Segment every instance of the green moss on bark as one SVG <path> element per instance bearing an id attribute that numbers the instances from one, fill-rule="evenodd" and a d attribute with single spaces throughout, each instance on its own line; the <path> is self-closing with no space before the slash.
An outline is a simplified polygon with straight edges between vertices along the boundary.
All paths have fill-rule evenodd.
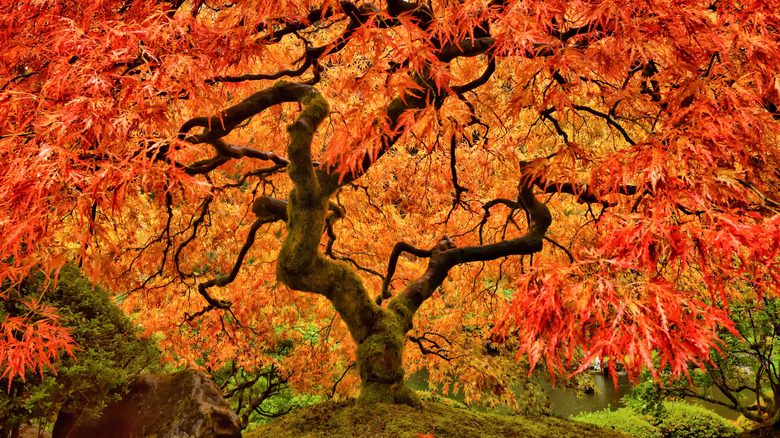
<path id="1" fill-rule="evenodd" d="M 347 325 L 357 344 L 357 365 L 363 385 L 359 400 L 364 403 L 398 403 L 418 406 L 420 402 L 413 390 L 405 385 L 402 359 L 405 333 L 411 326 L 411 308 L 404 301 L 397 311 L 382 309 L 373 302 L 354 269 L 345 263 L 325 258 L 319 251 L 330 197 L 337 186 L 333 177 L 322 170 L 315 170 L 312 164 L 311 142 L 317 127 L 328 114 L 328 105 L 315 89 L 310 87 L 304 91 L 295 87 L 296 92 L 301 92 L 299 100 L 305 107 L 295 122 L 287 127 L 290 135 L 288 173 L 295 186 L 288 197 L 287 225 L 288 233 L 283 243 L 277 262 L 277 278 L 293 289 L 321 294 L 329 299 Z M 395 120 L 407 106 L 397 98 L 389 111 Z M 280 91 L 291 88 L 282 84 Z"/>
<path id="2" fill-rule="evenodd" d="M 363 384 L 360 395 L 356 401 L 360 404 L 389 403 L 390 404 L 401 404 L 416 407 L 421 407 L 421 401 L 415 392 L 404 383 L 400 382 L 391 385 L 369 382 Z"/>
<path id="3" fill-rule="evenodd" d="M 403 356 L 404 336 L 405 332 L 401 318 L 392 311 L 382 310 L 369 336 L 358 346 L 356 358 L 361 379 L 363 384 L 359 398 L 360 403 L 397 403 L 418 406 L 420 401 L 416 394 L 404 382 Z"/>
<path id="4" fill-rule="evenodd" d="M 412 329 L 412 319 L 415 307 L 411 301 L 401 295 L 399 295 L 392 299 L 388 304 L 388 309 L 389 309 L 396 313 L 401 322 L 403 331 L 404 334 Z"/>

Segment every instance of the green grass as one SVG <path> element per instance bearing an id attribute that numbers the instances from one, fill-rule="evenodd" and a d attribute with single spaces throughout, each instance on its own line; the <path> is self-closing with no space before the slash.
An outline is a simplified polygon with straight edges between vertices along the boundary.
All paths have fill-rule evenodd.
<path id="1" fill-rule="evenodd" d="M 578 438 L 583 437 L 624 438 L 629 436 L 590 424 L 550 417 L 533 417 L 480 413 L 432 402 L 423 402 L 423 409 L 416 409 L 408 406 L 386 404 L 358 405 L 352 400 L 340 402 L 328 402 L 301 408 L 244 434 L 245 438 L 363 437 L 382 438 L 467 438 L 471 437 L 488 438 L 520 437 L 525 438 Z"/>

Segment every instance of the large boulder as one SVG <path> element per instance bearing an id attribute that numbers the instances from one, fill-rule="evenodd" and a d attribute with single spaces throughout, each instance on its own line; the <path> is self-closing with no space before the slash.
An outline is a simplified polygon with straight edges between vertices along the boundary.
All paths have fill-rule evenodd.
<path id="1" fill-rule="evenodd" d="M 213 382 L 208 377 L 191 370 L 187 370 L 165 375 L 140 375 L 129 384 L 129 390 L 119 401 L 109 404 L 96 419 L 81 419 L 78 412 L 69 412 L 67 404 L 61 411 L 55 423 L 52 438 L 92 438 L 96 437 L 119 438 L 241 438 L 237 415 L 230 408 Z"/>

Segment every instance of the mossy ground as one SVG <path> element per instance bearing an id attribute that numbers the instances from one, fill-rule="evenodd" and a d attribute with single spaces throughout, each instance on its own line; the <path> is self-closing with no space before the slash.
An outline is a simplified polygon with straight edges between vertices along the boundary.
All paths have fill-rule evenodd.
<path id="1" fill-rule="evenodd" d="M 503 438 L 512 437 L 533 438 L 628 437 L 614 431 L 583 423 L 551 417 L 535 417 L 515 416 L 481 413 L 432 402 L 423 402 L 422 409 L 404 405 L 382 404 L 366 405 L 356 404 L 354 400 L 338 402 L 328 402 L 301 408 L 260 427 L 243 434 L 244 438 L 312 438 L 327 437 L 418 438 L 423 437 L 446 438 Z"/>

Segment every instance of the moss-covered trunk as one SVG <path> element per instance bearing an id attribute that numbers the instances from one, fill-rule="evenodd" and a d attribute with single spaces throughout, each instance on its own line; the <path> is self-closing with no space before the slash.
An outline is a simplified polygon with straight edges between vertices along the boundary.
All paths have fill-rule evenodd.
<path id="1" fill-rule="evenodd" d="M 339 176 L 330 174 L 327 170 L 315 168 L 312 163 L 311 142 L 318 126 L 327 114 L 329 106 L 313 87 L 281 82 L 274 87 L 281 93 L 285 93 L 303 104 L 304 108 L 295 123 L 287 127 L 290 134 L 288 175 L 295 185 L 289 196 L 287 208 L 287 233 L 277 261 L 277 276 L 279 280 L 295 290 L 316 293 L 328 298 L 346 324 L 357 345 L 357 366 L 363 384 L 359 400 L 366 403 L 382 402 L 418 405 L 419 401 L 412 390 L 405 385 L 402 358 L 405 332 L 410 328 L 411 317 L 406 313 L 382 308 L 371 299 L 362 282 L 352 267 L 342 262 L 324 257 L 320 249 L 326 219 L 329 212 L 329 199 L 339 186 Z"/>
<path id="2" fill-rule="evenodd" d="M 357 355 L 357 364 L 362 383 L 359 401 L 370 403 L 374 402 L 397 403 L 412 405 L 418 405 L 419 401 L 416 394 L 404 383 L 403 353 L 405 329 L 400 318 L 395 312 L 382 309 L 368 336 L 358 344 Z"/>
<path id="3" fill-rule="evenodd" d="M 363 385 L 359 400 L 366 402 L 383 402 L 419 405 L 417 397 L 404 383 L 403 356 L 404 336 L 412 327 L 412 316 L 444 280 L 451 267 L 464 263 L 490 260 L 511 255 L 532 254 L 541 250 L 544 235 L 551 222 L 550 211 L 533 194 L 534 178 L 522 177 L 518 189 L 518 201 L 530 217 L 528 233 L 520 237 L 486 245 L 458 248 L 446 237 L 430 250 L 413 250 L 430 258 L 426 271 L 422 276 L 408 284 L 400 294 L 390 300 L 386 308 L 380 307 L 369 295 L 354 269 L 343 262 L 324 257 L 320 249 L 326 221 L 338 217 L 336 213 L 329 213 L 329 199 L 345 180 L 339 175 L 313 165 L 311 147 L 314 134 L 328 112 L 328 104 L 312 86 L 279 82 L 273 90 L 284 95 L 282 101 L 296 100 L 305 106 L 297 120 L 287 128 L 290 134 L 288 174 L 294 185 L 290 193 L 287 206 L 287 233 L 277 260 L 277 278 L 293 289 L 320 294 L 328 298 L 346 324 L 357 345 L 357 365 Z M 388 109 L 388 115 L 394 125 L 398 119 L 404 99 L 399 98 Z M 428 100 L 407 96 L 406 107 L 412 102 L 416 108 L 424 106 Z M 252 209 L 260 217 L 266 214 L 261 202 Z M 529 163 L 521 163 L 522 169 Z M 408 245 L 399 248 L 408 250 Z"/>

